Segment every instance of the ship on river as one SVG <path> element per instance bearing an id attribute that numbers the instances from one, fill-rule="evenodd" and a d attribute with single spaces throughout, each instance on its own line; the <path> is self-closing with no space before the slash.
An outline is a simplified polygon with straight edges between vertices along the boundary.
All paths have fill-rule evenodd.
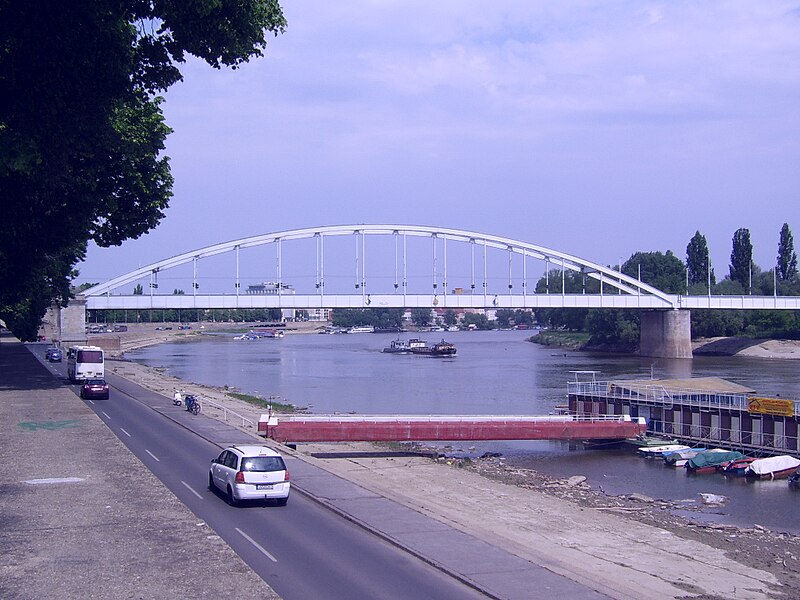
<path id="1" fill-rule="evenodd" d="M 414 338 L 407 341 L 398 339 L 391 342 L 389 346 L 383 349 L 382 352 L 393 354 L 414 354 L 418 355 L 440 357 L 453 356 L 457 353 L 454 345 L 443 340 L 440 342 L 430 346 L 425 341 L 418 338 Z"/>

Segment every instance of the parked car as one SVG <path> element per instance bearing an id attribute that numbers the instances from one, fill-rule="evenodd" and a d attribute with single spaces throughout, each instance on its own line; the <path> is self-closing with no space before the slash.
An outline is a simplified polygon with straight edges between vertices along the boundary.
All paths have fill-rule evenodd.
<path id="1" fill-rule="evenodd" d="M 49 362 L 61 362 L 63 358 L 63 354 L 60 348 L 55 347 L 51 347 L 46 350 L 45 357 Z"/>
<path id="2" fill-rule="evenodd" d="M 289 473 L 284 461 L 279 453 L 265 446 L 249 445 L 235 445 L 227 448 L 216 458 L 212 460 L 209 472 L 209 489 L 222 491 L 226 496 L 228 503 L 234 505 L 246 500 L 275 500 L 279 506 L 287 503 L 290 491 Z"/>
<path id="3" fill-rule="evenodd" d="M 109 399 L 109 387 L 107 383 L 104 379 L 85 379 L 81 385 L 80 393 L 80 397 L 86 399 Z"/>

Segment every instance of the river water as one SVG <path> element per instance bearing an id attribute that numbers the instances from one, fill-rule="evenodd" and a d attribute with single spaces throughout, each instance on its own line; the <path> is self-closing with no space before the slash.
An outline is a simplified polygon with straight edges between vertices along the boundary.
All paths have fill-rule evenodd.
<path id="1" fill-rule="evenodd" d="M 573 370 L 596 370 L 598 379 L 673 378 L 716 376 L 753 388 L 761 395 L 800 399 L 800 366 L 796 361 L 729 357 L 698 357 L 687 361 L 565 351 L 529 343 L 530 331 L 491 331 L 483 332 L 422 333 L 418 336 L 433 344 L 444 337 L 459 348 L 455 358 L 433 358 L 410 355 L 393 355 L 380 352 L 397 336 L 387 334 L 287 335 L 281 339 L 238 341 L 231 334 L 204 335 L 194 340 L 162 344 L 126 354 L 127 359 L 165 368 L 167 373 L 185 380 L 215 386 L 229 386 L 254 395 L 275 396 L 316 413 L 423 414 L 548 414 L 557 405 L 566 404 L 567 382 Z M 702 519 L 745 526 L 759 524 L 775 530 L 800 533 L 800 518 L 796 517 L 800 494 L 785 481 L 749 481 L 716 475 L 687 476 L 683 469 L 669 469 L 660 461 L 642 459 L 629 450 L 587 450 L 559 442 L 495 442 L 489 443 L 449 444 L 448 451 L 461 456 L 479 456 L 485 452 L 501 452 L 509 464 L 533 469 L 558 477 L 585 475 L 591 485 L 613 495 L 636 493 L 672 500 L 696 500 L 701 492 L 724 495 L 730 499 L 722 508 L 704 509 Z"/>

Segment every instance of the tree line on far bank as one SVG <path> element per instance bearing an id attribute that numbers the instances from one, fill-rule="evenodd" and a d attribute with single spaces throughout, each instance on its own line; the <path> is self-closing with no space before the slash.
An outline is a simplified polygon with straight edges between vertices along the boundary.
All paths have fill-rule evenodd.
<path id="1" fill-rule="evenodd" d="M 697 230 L 687 246 L 685 264 L 671 252 L 637 252 L 620 266 L 623 273 L 668 293 L 692 295 L 759 295 L 800 296 L 800 278 L 792 234 L 788 224 L 781 227 L 775 267 L 765 271 L 753 262 L 753 249 L 749 229 L 739 228 L 733 236 L 728 274 L 719 283 L 710 261 L 706 238 Z M 535 313 L 538 323 L 552 328 L 589 334 L 588 346 L 630 350 L 639 346 L 640 312 L 632 309 L 536 309 Z M 691 323 L 693 337 L 739 336 L 760 338 L 800 339 L 800 314 L 796 311 L 762 310 L 705 310 L 692 310 Z M 600 294 L 600 283 L 580 273 L 564 272 L 563 285 L 565 293 Z M 552 270 L 537 282 L 536 293 L 562 291 L 562 274 L 560 270 Z"/>

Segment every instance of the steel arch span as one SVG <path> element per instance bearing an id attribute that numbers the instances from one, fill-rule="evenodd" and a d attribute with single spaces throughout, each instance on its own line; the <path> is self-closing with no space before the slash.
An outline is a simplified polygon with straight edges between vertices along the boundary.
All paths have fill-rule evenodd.
<path id="1" fill-rule="evenodd" d="M 139 268 L 83 291 L 89 308 L 140 308 L 153 307 L 244 308 L 268 306 L 293 307 L 297 308 L 375 306 L 436 306 L 440 304 L 438 296 L 448 299 L 445 305 L 518 307 L 549 306 L 604 306 L 679 309 L 679 297 L 664 292 L 624 274 L 586 259 L 539 245 L 509 238 L 471 231 L 426 226 L 381 224 L 373 225 L 357 224 L 286 230 L 238 239 L 186 252 Z M 324 291 L 324 241 L 328 236 L 360 236 L 362 249 L 365 236 L 395 236 L 395 271 L 399 262 L 398 240 L 409 237 L 433 239 L 433 261 L 435 274 L 437 242 L 444 246 L 443 273 L 446 287 L 448 241 L 471 245 L 474 278 L 474 256 L 476 248 L 482 251 L 485 278 L 487 249 L 506 251 L 509 256 L 509 292 L 505 294 L 486 293 L 486 282 L 482 294 L 467 294 L 471 301 L 453 302 L 454 296 L 444 292 L 413 295 L 406 293 L 405 280 L 401 290 L 395 282 L 396 294 L 367 294 L 362 285 L 360 293 L 348 295 L 326 295 Z M 239 250 L 275 243 L 278 248 L 278 282 L 280 291 L 280 249 L 282 243 L 307 238 L 317 238 L 317 293 L 306 296 L 280 295 L 261 299 L 260 303 L 239 294 Z M 533 301 L 546 294 L 527 294 L 525 282 L 521 293 L 511 294 L 510 263 L 512 254 L 522 257 L 523 281 L 526 277 L 526 258 L 544 261 L 546 273 L 552 268 L 581 273 L 601 283 L 601 297 L 603 286 L 611 286 L 617 294 L 605 294 L 606 301 L 598 304 L 587 301 L 585 295 L 555 293 L 546 296 L 563 298 L 559 302 Z M 179 297 L 161 295 L 137 296 L 113 295 L 114 290 L 145 277 L 157 277 L 158 273 L 188 263 L 194 264 L 193 294 Z M 197 293 L 196 261 L 229 252 L 236 253 L 236 294 L 201 295 Z M 126 304 L 111 298 L 138 299 Z M 405 264 L 405 242 L 402 259 Z"/>

